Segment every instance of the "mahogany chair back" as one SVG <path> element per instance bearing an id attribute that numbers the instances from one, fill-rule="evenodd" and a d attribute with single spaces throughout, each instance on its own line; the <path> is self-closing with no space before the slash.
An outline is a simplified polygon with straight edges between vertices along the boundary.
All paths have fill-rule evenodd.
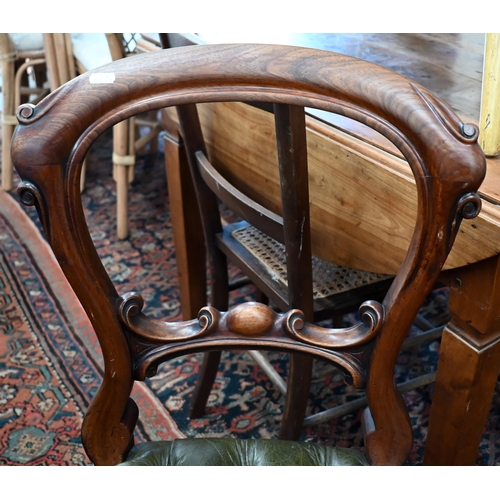
<path id="1" fill-rule="evenodd" d="M 245 103 L 207 104 L 201 111 L 195 106 L 180 106 L 178 112 L 184 136 L 191 138 L 183 143 L 194 169 L 195 189 L 198 193 L 205 239 L 208 252 L 210 303 L 219 309 L 228 309 L 230 291 L 250 283 L 257 287 L 257 301 L 272 304 L 275 309 L 283 312 L 295 307 L 303 310 L 309 321 L 331 320 L 335 326 L 343 325 L 343 315 L 355 312 L 366 299 L 382 301 L 392 282 L 393 276 L 338 265 L 313 254 L 309 210 L 309 175 L 319 175 L 313 171 L 308 173 L 308 136 L 305 108 L 282 106 L 268 102 Z M 282 439 L 299 439 L 304 427 L 311 422 L 326 421 L 343 410 L 337 406 L 306 416 L 313 371 L 313 359 L 307 356 L 291 355 L 284 380 L 265 352 L 250 350 L 249 354 L 284 396 L 279 435 Z M 204 413 L 220 366 L 221 350 L 205 353 L 195 388 L 190 401 L 190 418 L 200 418 Z M 263 162 L 260 141 L 242 140 L 243 131 L 221 131 L 219 126 L 211 126 L 211 114 L 232 114 L 252 124 L 252 128 L 262 128 L 277 144 L 277 151 L 269 152 L 271 167 Z M 272 180 L 258 188 L 242 181 L 242 176 L 236 174 L 237 166 L 242 159 L 256 163 L 261 170 L 274 168 L 290 181 L 281 184 L 283 205 L 268 202 L 279 189 L 279 175 L 268 175 Z M 188 33 L 163 33 L 159 35 L 163 49 L 206 44 L 201 37 Z M 241 219 L 238 223 L 227 223 L 216 198 L 224 202 Z M 242 271 L 245 278 L 228 279 L 229 262 Z M 166 155 L 167 176 L 173 170 L 172 155 Z M 195 148 L 205 142 L 208 157 Z M 217 152 L 216 142 L 223 144 L 224 154 Z M 297 214 L 304 213 L 304 226 Z M 202 131 L 210 140 L 203 141 Z M 183 179 L 184 189 L 190 179 Z M 265 207 L 258 202 L 266 199 Z M 198 159 L 197 154 L 203 154 L 203 160 Z M 419 379 L 421 383 L 428 383 L 426 379 Z M 297 245 L 303 249 L 297 253 Z"/>
<path id="2" fill-rule="evenodd" d="M 18 191 L 21 202 L 36 205 L 53 251 L 94 326 L 105 360 L 105 378 L 85 417 L 81 436 L 87 453 L 96 464 L 122 463 L 131 448 L 138 410 L 130 395 L 133 382 L 154 375 L 157 364 L 190 352 L 227 349 L 275 349 L 322 358 L 337 364 L 356 387 L 366 386 L 369 412 L 374 422 L 364 441 L 371 464 L 403 464 L 412 448 L 412 433 L 408 412 L 393 379 L 394 364 L 409 327 L 440 272 L 455 239 L 462 218 L 474 218 L 481 208 L 477 191 L 485 174 L 485 158 L 477 143 L 477 128 L 462 123 L 446 105 L 416 83 L 371 63 L 332 53 L 294 47 L 245 44 L 177 48 L 127 58 L 79 76 L 52 93 L 37 106 L 23 105 L 16 111 L 19 122 L 11 144 L 14 163 L 23 180 Z M 290 135 L 289 123 L 303 123 L 303 107 L 315 107 L 347 116 L 372 127 L 392 141 L 407 159 L 415 178 L 418 200 L 416 223 L 408 253 L 383 302 L 367 301 L 360 308 L 360 322 L 352 328 L 324 328 L 311 323 L 311 303 L 296 297 L 289 312 L 277 313 L 263 304 L 245 303 L 227 312 L 218 311 L 214 304 L 201 309 L 198 319 L 171 323 L 149 318 L 143 313 L 143 298 L 133 291 L 119 295 L 102 265 L 86 226 L 80 195 L 79 181 L 83 158 L 95 139 L 115 124 L 138 113 L 175 105 L 188 114 L 195 103 L 219 101 L 270 102 L 275 104 L 278 134 L 282 137 L 280 156 L 287 158 L 282 167 L 283 221 L 285 234 L 291 232 L 292 249 L 288 251 L 289 265 L 305 269 L 302 260 L 310 261 L 307 202 L 296 186 L 306 181 L 305 159 L 296 152 L 295 144 L 303 142 L 303 136 Z M 212 192 L 201 179 L 212 183 L 210 169 L 204 168 L 206 152 L 200 132 L 192 131 L 184 136 L 194 154 L 191 159 L 201 198 L 208 197 L 206 206 L 215 203 Z M 270 231 L 278 224 L 273 214 L 265 214 Z M 299 277 L 305 290 L 310 288 L 307 272 Z M 283 239 L 278 228 L 273 236 Z M 299 303 L 304 311 L 293 308 Z M 212 224 L 221 224 L 215 216 Z"/>

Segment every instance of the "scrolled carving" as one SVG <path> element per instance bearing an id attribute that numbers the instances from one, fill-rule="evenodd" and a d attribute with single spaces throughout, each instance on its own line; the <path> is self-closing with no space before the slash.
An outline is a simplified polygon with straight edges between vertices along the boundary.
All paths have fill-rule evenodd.
<path id="1" fill-rule="evenodd" d="M 455 115 L 429 92 L 421 87 L 418 87 L 412 83 L 411 86 L 416 93 L 425 103 L 434 114 L 434 115 L 438 117 L 443 124 L 455 137 L 463 143 L 473 143 L 477 141 L 479 131 L 475 125 L 461 122 L 456 115 Z"/>
<path id="2" fill-rule="evenodd" d="M 472 219 L 478 216 L 481 210 L 482 202 L 480 196 L 476 193 L 470 193 L 465 195 L 460 199 L 458 204 L 457 211 L 461 218 L 466 219 Z"/>
<path id="3" fill-rule="evenodd" d="M 241 304 L 227 312 L 221 312 L 208 306 L 200 310 L 197 320 L 170 323 L 149 319 L 142 314 L 143 300 L 138 293 L 129 293 L 122 297 L 118 305 L 121 321 L 140 338 L 141 342 L 148 341 L 152 343 L 148 349 L 143 349 L 135 364 L 136 376 L 141 380 L 154 375 L 158 364 L 167 359 L 190 352 L 206 350 L 210 348 L 226 348 L 277 349 L 299 352 L 310 355 L 322 357 L 334 363 L 343 371 L 346 383 L 362 388 L 365 382 L 364 364 L 348 348 L 355 348 L 355 352 L 361 352 L 363 346 L 367 344 L 380 329 L 385 311 L 380 303 L 372 301 L 365 302 L 359 309 L 361 322 L 353 328 L 335 329 L 321 328 L 305 322 L 303 313 L 299 310 L 291 310 L 285 313 L 278 313 L 266 305 L 254 302 Z"/>
<path id="4" fill-rule="evenodd" d="M 117 305 L 119 318 L 124 325 L 141 339 L 157 343 L 161 342 L 165 343 L 174 342 L 196 338 L 204 335 L 211 331 L 218 325 L 220 312 L 210 307 L 206 307 L 201 310 L 197 319 L 188 321 L 172 322 L 166 322 L 149 318 L 141 312 L 145 303 L 143 298 L 138 292 L 129 292 L 120 297 Z"/>
<path id="5" fill-rule="evenodd" d="M 139 293 L 135 292 L 128 292 L 122 296 L 119 305 L 119 310 L 120 316 L 123 322 L 127 324 L 131 323 L 131 318 L 135 317 L 142 311 L 144 304 L 144 299 Z"/>
<path id="6" fill-rule="evenodd" d="M 214 325 L 218 324 L 219 318 L 221 313 L 215 309 L 211 307 L 204 307 L 199 311 L 198 316 L 198 321 L 201 328 L 208 331 L 213 329 Z"/>
<path id="7" fill-rule="evenodd" d="M 477 139 L 478 135 L 479 135 L 479 131 L 478 127 L 473 124 L 469 123 L 462 123 L 460 129 L 461 133 L 465 138 L 470 139 Z"/>
<path id="8" fill-rule="evenodd" d="M 459 229 L 462 219 L 474 219 L 480 212 L 482 203 L 478 193 L 474 192 L 463 195 L 460 199 L 457 204 L 454 220 L 450 228 L 450 236 L 448 242 L 448 251 L 450 251 Z"/>
<path id="9" fill-rule="evenodd" d="M 30 182 L 26 181 L 21 181 L 18 186 L 17 191 L 17 195 L 20 202 L 21 203 L 26 206 L 35 206 L 39 217 L 42 223 L 45 232 L 50 242 L 50 228 L 49 221 L 42 195 L 36 186 Z"/>
<path id="10" fill-rule="evenodd" d="M 32 183 L 25 181 L 21 181 L 18 186 L 17 193 L 19 199 L 22 204 L 26 206 L 33 206 L 40 202 L 41 198 L 40 194 L 37 188 Z"/>
<path id="11" fill-rule="evenodd" d="M 325 328 L 312 324 L 306 323 L 301 311 L 292 311 L 288 314 L 286 322 L 288 330 L 291 336 L 312 345 L 329 349 L 338 349 L 354 347 L 365 344 L 375 337 L 381 326 L 384 314 L 384 308 L 379 302 L 373 301 L 366 301 L 360 306 L 359 311 L 361 322 L 353 327 L 336 329 Z"/>
<path id="12" fill-rule="evenodd" d="M 30 103 L 26 103 L 19 106 L 16 111 L 16 116 L 20 124 L 28 124 L 36 119 L 36 106 Z"/>
<path id="13" fill-rule="evenodd" d="M 375 301 L 367 301 L 360 306 L 359 313 L 361 321 L 353 327 L 336 329 L 324 328 L 305 322 L 303 312 L 295 309 L 284 313 L 277 313 L 267 305 L 253 302 L 241 304 L 228 312 L 221 312 L 210 306 L 201 309 L 197 320 L 174 322 L 166 322 L 149 318 L 141 312 L 145 301 L 137 292 L 129 292 L 121 297 L 118 303 L 118 312 L 121 322 L 131 331 L 144 340 L 168 343 L 197 338 L 211 334 L 215 337 L 221 335 L 248 338 L 267 338 L 285 336 L 313 346 L 330 350 L 351 348 L 365 344 L 371 340 L 379 330 L 384 316 L 383 306 Z"/>

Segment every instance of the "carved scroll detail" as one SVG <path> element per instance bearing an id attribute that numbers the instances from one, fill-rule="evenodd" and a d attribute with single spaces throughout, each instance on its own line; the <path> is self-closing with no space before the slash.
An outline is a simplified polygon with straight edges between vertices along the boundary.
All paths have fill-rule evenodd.
<path id="1" fill-rule="evenodd" d="M 448 246 L 448 251 L 450 251 L 460 226 L 462 219 L 473 219 L 480 213 L 482 202 L 478 193 L 468 193 L 460 198 L 457 206 L 453 223 L 450 229 L 450 236 Z"/>
<path id="2" fill-rule="evenodd" d="M 217 326 L 220 313 L 214 308 L 210 307 L 206 307 L 201 310 L 197 319 L 188 321 L 174 322 L 165 322 L 149 318 L 141 312 L 144 305 L 144 301 L 141 295 L 135 292 L 130 292 L 123 295 L 120 299 L 118 305 L 119 317 L 126 327 L 142 339 L 157 342 L 174 342 L 196 338 L 202 336 L 211 331 Z"/>
<path id="3" fill-rule="evenodd" d="M 25 125 L 30 123 L 36 120 L 36 106 L 30 103 L 26 103 L 19 106 L 16 111 L 16 116 L 20 124 L 24 124 Z"/>
<path id="4" fill-rule="evenodd" d="M 18 186 L 17 191 L 18 198 L 23 205 L 28 206 L 35 206 L 39 217 L 42 223 L 45 234 L 50 239 L 49 222 L 42 196 L 37 187 L 29 181 L 21 181 Z"/>
<path id="5" fill-rule="evenodd" d="M 73 89 L 73 82 L 69 82 L 50 93 L 50 95 L 43 100 L 43 104 L 39 103 L 35 105 L 31 103 L 24 103 L 19 106 L 16 111 L 16 117 L 21 125 L 27 125 L 31 124 L 39 120 L 44 116 Z"/>
<path id="6" fill-rule="evenodd" d="M 479 130 L 474 124 L 462 122 L 429 93 L 411 83 L 412 88 L 422 99 L 430 109 L 440 120 L 447 129 L 461 142 L 470 144 L 476 142 L 479 134 Z"/>
<path id="7" fill-rule="evenodd" d="M 149 318 L 141 312 L 145 302 L 141 295 L 134 291 L 121 296 L 118 306 L 120 319 L 128 329 L 142 339 L 157 342 L 174 342 L 196 338 L 213 333 L 224 334 L 228 333 L 246 338 L 278 336 L 284 334 L 289 337 L 314 346 L 329 349 L 340 349 L 362 345 L 371 340 L 380 329 L 384 313 L 383 306 L 375 301 L 368 301 L 362 304 L 359 310 L 361 322 L 353 327 L 337 329 L 324 328 L 305 322 L 303 312 L 295 309 L 284 313 L 277 313 L 265 304 L 252 302 L 239 305 L 227 312 L 221 312 L 210 306 L 201 309 L 196 320 L 173 322 L 166 322 Z"/>
<path id="8" fill-rule="evenodd" d="M 365 382 L 363 363 L 348 349 L 361 347 L 373 339 L 381 327 L 384 315 L 384 308 L 379 302 L 369 301 L 362 304 L 359 310 L 361 322 L 353 327 L 341 329 L 332 329 L 324 328 L 305 322 L 303 312 L 296 309 L 283 313 L 277 313 L 267 305 L 253 302 L 241 304 L 226 312 L 221 312 L 210 306 L 201 309 L 197 319 L 189 321 L 167 322 L 148 318 L 141 312 L 144 305 L 143 298 L 137 293 L 131 292 L 122 296 L 118 303 L 118 313 L 121 321 L 143 346 L 135 364 L 136 377 L 140 380 L 155 375 L 158 364 L 167 359 L 190 352 L 212 348 L 252 348 L 294 350 L 310 355 L 322 357 L 334 363 L 344 371 L 346 383 L 362 388 Z M 151 344 L 145 349 L 145 341 Z"/>
<path id="9" fill-rule="evenodd" d="M 470 193 L 465 195 L 459 200 L 457 209 L 457 213 L 461 218 L 466 219 L 472 219 L 478 216 L 481 210 L 482 202 L 480 196 L 476 193 Z"/>
<path id="10" fill-rule="evenodd" d="M 305 322 L 301 311 L 293 312 L 288 318 L 288 327 L 292 336 L 302 341 L 313 345 L 330 349 L 337 349 L 349 347 L 354 347 L 366 343 L 374 337 L 380 329 L 382 323 L 384 312 L 383 306 L 379 302 L 373 301 L 366 301 L 359 307 L 359 315 L 361 319 L 361 323 L 349 328 L 334 329 L 324 328 Z"/>
<path id="11" fill-rule="evenodd" d="M 363 363 L 349 349 L 366 345 L 380 329 L 384 314 L 383 306 L 379 302 L 371 301 L 365 302 L 360 308 L 361 323 L 351 328 L 339 329 L 322 328 L 305 322 L 303 312 L 295 309 L 284 313 L 277 313 L 265 304 L 252 302 L 239 305 L 227 312 L 221 312 L 211 307 L 202 308 L 196 320 L 175 322 L 164 322 L 148 318 L 142 312 L 144 301 L 140 295 L 132 292 L 121 297 L 118 304 L 119 317 L 128 330 L 135 335 L 142 347 L 135 364 L 135 375 L 139 381 L 154 375 L 158 364 L 173 357 L 191 352 L 213 348 L 254 348 L 292 350 L 310 355 L 322 357 L 334 363 L 344 371 L 346 383 L 362 388 L 365 382 Z M 145 347 L 144 341 L 150 342 L 149 347 Z"/>
<path id="12" fill-rule="evenodd" d="M 41 203 L 41 196 L 37 188 L 32 183 L 25 181 L 21 181 L 18 186 L 17 192 L 19 200 L 23 205 L 28 206 L 33 206 Z"/>

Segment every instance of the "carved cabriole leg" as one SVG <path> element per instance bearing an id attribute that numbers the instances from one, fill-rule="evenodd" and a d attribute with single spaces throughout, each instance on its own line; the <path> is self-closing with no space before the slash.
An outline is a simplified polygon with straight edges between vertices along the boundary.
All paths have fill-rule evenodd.
<path id="1" fill-rule="evenodd" d="M 22 204 L 36 206 L 52 249 L 70 284 L 79 298 L 94 328 L 102 350 L 104 362 L 104 375 L 103 382 L 86 415 L 82 429 L 82 442 L 89 457 L 96 465 L 115 465 L 125 458 L 133 440 L 133 431 L 137 418 L 135 403 L 129 399 L 133 384 L 133 361 L 127 340 L 115 312 L 119 297 L 93 245 L 88 231 L 79 197 L 79 180 L 75 182 L 72 193 L 68 198 L 49 196 L 45 193 L 62 192 L 66 182 L 62 165 L 34 166 L 23 171 L 24 181 L 19 185 L 18 194 Z M 80 237 L 84 242 L 81 246 L 74 242 Z M 69 206 L 68 199 L 79 200 Z M 87 271 L 93 269 L 93 274 Z"/>
<path id="2" fill-rule="evenodd" d="M 424 460 L 424 465 L 472 465 L 477 461 L 479 447 L 500 367 L 500 255 L 463 268 L 454 270 L 451 275 L 449 308 L 452 320 L 442 336 L 440 356 L 430 417 L 426 450 Z"/>

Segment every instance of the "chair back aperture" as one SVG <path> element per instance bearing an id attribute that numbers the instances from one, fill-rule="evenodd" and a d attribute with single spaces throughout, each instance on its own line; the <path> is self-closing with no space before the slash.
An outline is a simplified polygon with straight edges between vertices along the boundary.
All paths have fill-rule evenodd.
<path id="1" fill-rule="evenodd" d="M 159 363 L 187 353 L 227 348 L 276 349 L 319 357 L 337 364 L 357 387 L 365 386 L 374 427 L 365 441 L 371 464 L 403 464 L 412 448 L 412 433 L 407 408 L 393 381 L 396 359 L 408 329 L 439 274 L 450 251 L 462 218 L 474 218 L 481 208 L 477 191 L 485 175 L 485 159 L 477 143 L 477 129 L 463 124 L 445 104 L 412 81 L 376 65 L 342 55 L 305 48 L 250 44 L 227 44 L 176 48 L 123 59 L 76 78 L 49 95 L 37 106 L 23 105 L 17 112 L 19 123 L 12 142 L 13 161 L 23 180 L 18 192 L 22 203 L 36 205 L 54 253 L 93 324 L 103 352 L 106 374 L 85 418 L 81 436 L 87 452 L 96 465 L 122 463 L 132 445 L 138 408 L 129 396 L 134 382 L 153 375 Z M 79 182 L 82 162 L 91 144 L 108 128 L 136 114 L 175 105 L 181 113 L 190 113 L 196 103 L 221 101 L 264 102 L 274 103 L 283 203 L 283 231 L 274 235 L 278 240 L 291 242 L 286 254 L 288 267 L 306 271 L 297 277 L 305 293 L 292 298 L 290 311 L 278 313 L 263 304 L 247 303 L 222 312 L 214 303 L 201 310 L 198 319 L 173 323 L 149 318 L 143 312 L 143 298 L 132 291 L 120 296 L 106 273 L 90 237 L 81 205 Z M 377 130 L 397 146 L 407 160 L 415 178 L 418 202 L 415 228 L 406 257 L 383 302 L 367 301 L 360 307 L 360 323 L 350 328 L 326 328 L 313 324 L 308 280 L 311 258 L 307 188 L 307 163 L 302 146 L 305 141 L 304 107 L 315 107 L 354 119 Z M 227 189 L 205 163 L 208 156 L 200 129 L 184 130 L 183 137 L 193 154 L 188 158 L 201 196 L 213 201 L 210 182 Z M 267 228 L 280 227 L 276 214 L 268 213 Z M 260 210 L 255 208 L 247 213 L 249 222 Z M 210 223 L 221 224 L 215 216 Z"/>

